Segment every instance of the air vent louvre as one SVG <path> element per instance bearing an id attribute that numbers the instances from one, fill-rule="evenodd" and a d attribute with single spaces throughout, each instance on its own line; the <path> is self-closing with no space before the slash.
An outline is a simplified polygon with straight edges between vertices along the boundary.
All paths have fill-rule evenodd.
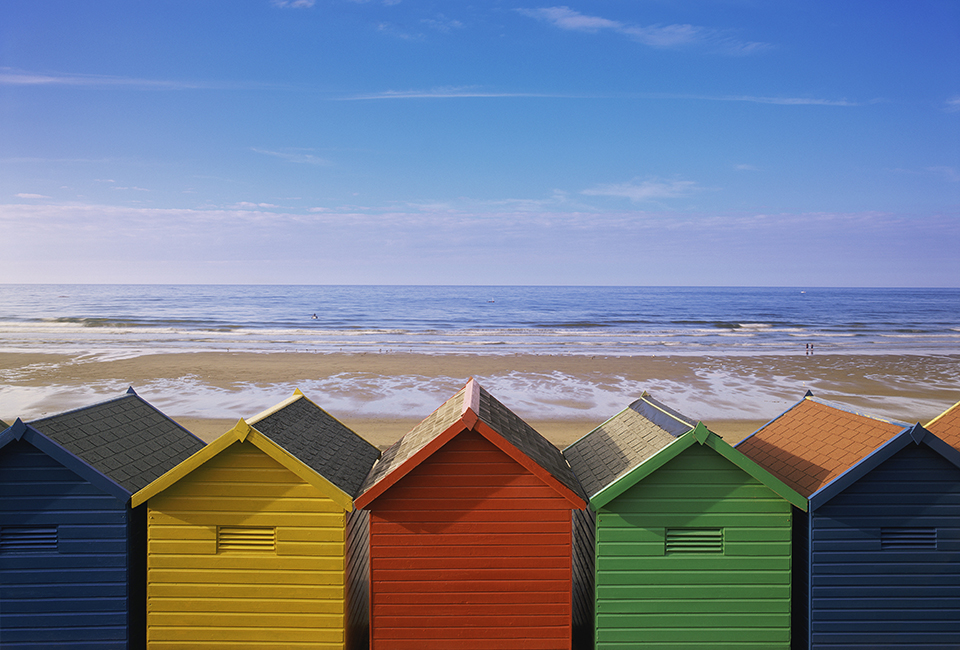
<path id="1" fill-rule="evenodd" d="M 7 553 L 54 552 L 58 550 L 58 534 L 57 527 L 5 527 L 0 528 L 0 552 Z"/>
<path id="2" fill-rule="evenodd" d="M 723 553 L 723 530 L 719 528 L 678 528 L 666 530 L 665 541 L 665 554 L 684 553 Z"/>
<path id="3" fill-rule="evenodd" d="M 881 528 L 881 550 L 917 550 L 926 549 L 935 550 L 937 546 L 937 529 L 932 527 L 912 528 L 902 527 L 904 528 Z"/>
<path id="4" fill-rule="evenodd" d="M 276 550 L 276 529 L 269 527 L 255 527 L 221 526 L 218 529 L 217 545 L 220 552 L 236 552 L 240 551 L 253 552 L 270 552 Z"/>

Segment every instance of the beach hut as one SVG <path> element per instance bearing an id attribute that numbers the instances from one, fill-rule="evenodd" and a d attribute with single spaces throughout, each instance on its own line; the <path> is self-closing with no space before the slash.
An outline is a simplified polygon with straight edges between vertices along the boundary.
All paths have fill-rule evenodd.
<path id="1" fill-rule="evenodd" d="M 805 508 L 804 498 L 707 429 L 701 422 L 676 412 L 646 394 L 563 451 L 589 497 L 591 508 L 596 511 L 596 583 L 595 647 L 599 650 L 619 648 L 789 648 L 791 615 L 791 547 L 792 507 Z"/>
<path id="2" fill-rule="evenodd" d="M 371 649 L 404 648 L 414 649 L 571 648 L 572 617 L 573 511 L 587 507 L 580 485 L 558 449 L 487 392 L 473 379 L 462 389 L 385 452 L 369 476 L 355 504 L 370 511 Z"/>
<path id="3" fill-rule="evenodd" d="M 4 648 L 68 647 L 106 649 L 143 647 L 145 524 L 145 508 L 130 508 L 131 495 L 202 447 L 203 443 L 130 390 L 122 397 L 25 424 L 19 419 L 0 435 L 0 644 Z"/>
<path id="4" fill-rule="evenodd" d="M 863 414 L 817 399 L 808 393 L 805 399 L 740 443 L 737 447 L 808 499 L 809 515 L 797 517 L 794 530 L 795 606 L 794 634 L 800 648 L 923 649 L 960 647 L 960 453 L 918 424 L 913 426 Z"/>
<path id="5" fill-rule="evenodd" d="M 134 495 L 133 504 L 147 504 L 147 648 L 199 647 L 240 648 L 345 648 L 347 641 L 346 523 L 353 506 L 353 498 L 380 452 L 297 391 L 292 397 L 247 422 L 242 420 L 232 429 Z"/>
<path id="6" fill-rule="evenodd" d="M 958 402 L 928 423 L 926 428 L 942 440 L 952 446 L 956 449 L 960 450 L 960 402 Z"/>

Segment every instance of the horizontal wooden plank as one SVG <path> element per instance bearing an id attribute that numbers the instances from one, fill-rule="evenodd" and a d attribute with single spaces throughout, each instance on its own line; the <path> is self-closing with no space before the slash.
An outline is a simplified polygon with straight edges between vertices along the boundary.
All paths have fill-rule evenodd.
<path id="1" fill-rule="evenodd" d="M 516 617 L 524 621 L 529 617 L 549 617 L 562 622 L 569 613 L 568 603 L 548 603 L 532 602 L 510 603 L 460 603 L 451 601 L 430 609 L 428 617 L 439 622 L 452 617 L 475 617 L 479 618 L 498 617 Z M 394 617 L 398 618 L 421 619 L 425 617 L 424 607 L 423 603 L 407 603 L 387 604 L 379 603 L 376 608 L 377 621 L 382 625 L 387 618 Z"/>
<path id="2" fill-rule="evenodd" d="M 535 558 L 528 557 L 506 558 L 472 557 L 462 557 L 458 558 L 410 558 L 372 559 L 369 569 L 375 573 L 386 570 L 417 572 L 442 569 L 470 571 L 490 568 L 494 563 L 497 569 L 514 572 L 521 572 L 526 570 L 559 569 L 570 572 L 570 562 L 558 562 L 556 558 Z"/>
<path id="3" fill-rule="evenodd" d="M 206 510 L 161 512 L 151 509 L 148 513 L 148 525 L 151 529 L 155 525 L 176 526 L 184 522 L 194 526 L 207 527 L 220 525 L 239 526 L 267 526 L 284 527 L 289 526 L 312 527 L 343 527 L 345 520 L 344 512 L 318 512 L 314 513 L 304 512 L 291 513 L 287 512 L 261 512 L 237 510 L 233 511 Z"/>
<path id="4" fill-rule="evenodd" d="M 305 628 L 317 630 L 325 628 L 343 630 L 344 618 L 342 614 L 331 614 L 302 612 L 247 612 L 219 611 L 213 618 L 207 612 L 184 612 L 148 611 L 148 625 L 160 627 L 207 627 L 213 622 L 220 627 L 243 628 L 261 627 L 294 629 Z"/>
<path id="5" fill-rule="evenodd" d="M 538 498 L 518 500 L 492 499 L 477 501 L 466 499 L 444 499 L 439 493 L 435 493 L 431 499 L 412 500 L 404 498 L 395 492 L 390 492 L 388 497 L 382 497 L 374 501 L 375 506 L 370 509 L 377 513 L 390 509 L 407 510 L 465 511 L 476 510 L 500 511 L 523 510 L 551 510 L 570 511 L 573 507 L 567 500 L 559 498 Z"/>
<path id="6" fill-rule="evenodd" d="M 682 599 L 701 598 L 705 601 L 720 600 L 736 601 L 741 600 L 752 600 L 760 598 L 784 601 L 790 598 L 790 581 L 777 584 L 757 584 L 750 582 L 723 584 L 702 584 L 694 583 L 682 585 L 659 584 L 637 585 L 598 585 L 596 589 L 598 605 L 602 601 L 615 608 L 617 602 L 631 602 L 637 607 L 648 607 L 652 601 L 662 601 L 668 607 Z M 654 602 L 653 607 L 660 606 Z"/>
<path id="7" fill-rule="evenodd" d="M 326 643 L 343 643 L 344 631 L 338 628 L 306 627 L 295 628 L 275 627 L 259 624 L 247 626 L 232 625 L 226 626 L 213 626 L 208 618 L 202 625 L 192 626 L 157 625 L 148 620 L 147 638 L 149 647 L 153 648 L 155 643 L 166 641 L 186 642 L 189 647 L 206 641 L 246 643 L 254 642 L 265 648 L 285 648 L 290 643 L 311 643 L 316 645 Z"/>
<path id="8" fill-rule="evenodd" d="M 542 547 L 547 551 L 559 549 L 559 552 L 569 555 L 570 541 L 570 530 L 560 533 L 539 533 L 532 530 L 526 534 L 505 534 L 499 535 L 494 533 L 466 535 L 440 533 L 436 534 L 424 533 L 415 536 L 403 535 L 384 535 L 375 530 L 370 539 L 371 553 L 377 553 L 380 547 L 408 546 L 415 555 L 420 548 L 441 546 L 466 549 L 471 547 L 536 546 Z"/>
<path id="9" fill-rule="evenodd" d="M 433 530 L 438 534 L 469 535 L 492 533 L 515 534 L 524 534 L 530 532 L 535 532 L 549 534 L 569 534 L 571 527 L 569 517 L 546 521 L 519 521 L 507 522 L 499 521 L 477 522 L 465 522 L 452 519 L 436 527 L 437 522 L 401 523 L 379 521 L 376 526 L 377 535 L 419 535 L 421 527 Z"/>
<path id="10" fill-rule="evenodd" d="M 790 612 L 790 594 L 781 594 L 776 598 L 760 598 L 760 594 L 754 594 L 754 598 L 722 598 L 713 593 L 699 594 L 690 589 L 684 598 L 657 599 L 650 590 L 644 599 L 635 599 L 615 600 L 604 597 L 596 603 L 596 612 L 604 614 L 688 614 L 696 616 L 714 614 L 738 614 L 745 617 L 752 617 L 758 614 L 779 614 L 787 616 Z"/>
<path id="11" fill-rule="evenodd" d="M 372 583 L 374 600 L 378 595 L 392 592 L 399 593 L 407 593 L 412 599 L 414 593 L 457 593 L 466 591 L 473 592 L 498 592 L 502 593 L 514 591 L 536 592 L 561 591 L 567 594 L 565 598 L 570 598 L 571 579 L 558 579 L 536 578 L 523 580 L 506 578 L 476 579 L 459 579 L 455 577 L 449 580 L 432 579 L 413 582 L 404 580 L 388 580 L 373 578 Z"/>
<path id="12" fill-rule="evenodd" d="M 170 598 L 180 600 L 192 599 L 225 598 L 244 596 L 259 598 L 304 598 L 322 600 L 343 599 L 345 592 L 343 580 L 324 585 L 313 583 L 300 584 L 278 583 L 274 584 L 237 582 L 229 583 L 214 582 L 182 583 L 173 582 L 167 583 L 151 581 L 148 584 L 148 598 Z"/>
<path id="13" fill-rule="evenodd" d="M 518 630 L 527 629 L 547 630 L 551 628 L 558 630 L 570 625 L 569 618 L 562 613 L 553 615 L 516 615 L 503 611 L 489 615 L 483 615 L 472 613 L 461 616 L 449 614 L 442 610 L 424 613 L 421 608 L 420 616 L 386 616 L 377 611 L 374 620 L 374 636 L 385 637 L 404 629 L 425 632 L 429 630 L 454 630 L 454 636 L 472 636 L 478 633 L 486 638 L 512 638 Z"/>
<path id="14" fill-rule="evenodd" d="M 519 487 L 539 487 L 544 485 L 542 480 L 514 463 L 506 464 L 516 470 L 509 472 L 479 473 L 472 468 L 468 471 L 464 471 L 464 467 L 456 465 L 433 464 L 429 473 L 417 473 L 406 476 L 403 480 L 402 488 L 426 488 L 433 489 L 451 487 L 487 487 L 493 485 Z M 487 465 L 483 470 L 489 470 Z"/>
<path id="15" fill-rule="evenodd" d="M 415 603 L 421 606 L 445 605 L 452 602 L 467 604 L 510 604 L 549 603 L 568 604 L 571 596 L 562 590 L 545 591 L 534 588 L 530 591 L 507 590 L 501 591 L 445 591 L 423 592 L 417 591 L 393 592 L 376 592 L 375 598 L 378 605 L 407 605 Z"/>
<path id="16" fill-rule="evenodd" d="M 202 583 L 213 582 L 227 584 L 259 584 L 336 585 L 343 584 L 344 576 L 342 571 L 301 570 L 297 571 L 225 571 L 213 569 L 170 569 L 162 568 L 154 569 L 148 567 L 148 583 L 156 584 L 163 583 Z"/>
<path id="17" fill-rule="evenodd" d="M 432 640 L 442 640 L 449 645 L 441 646 L 457 648 L 454 644 L 466 639 L 476 639 L 488 642 L 498 639 L 522 639 L 525 643 L 520 647 L 527 648 L 527 640 L 537 639 L 541 640 L 552 639 L 554 649 L 569 647 L 571 629 L 569 623 L 557 625 L 553 627 L 537 627 L 497 625 L 493 622 L 488 623 L 486 627 L 481 626 L 473 627 L 455 626 L 448 629 L 434 625 L 420 628 L 401 628 L 382 625 L 378 620 L 373 629 L 373 647 L 378 647 L 381 640 L 391 641 L 387 647 L 393 647 L 392 641 L 398 639 L 411 639 L 426 643 Z"/>
<path id="18" fill-rule="evenodd" d="M 691 629 L 687 627 L 661 627 L 647 626 L 639 628 L 620 625 L 617 620 L 605 620 L 598 622 L 597 637 L 598 644 L 617 643 L 636 643 L 637 636 L 642 634 L 645 644 L 651 645 L 656 644 L 673 644 L 680 647 L 715 647 L 714 643 L 729 644 L 741 644 L 735 647 L 750 647 L 749 644 L 772 650 L 776 648 L 788 650 L 790 641 L 790 627 L 766 627 L 759 625 L 752 625 L 741 617 L 739 627 L 725 627 L 701 629 Z"/>
<path id="19" fill-rule="evenodd" d="M 540 650 L 563 650 L 570 647 L 568 639 L 563 639 L 555 638 L 492 639 L 488 638 L 438 638 L 434 639 L 412 638 L 382 640 L 378 642 L 377 648 L 388 648 L 392 650 Z M 390 645 L 385 645 L 388 640 Z"/>
<path id="20" fill-rule="evenodd" d="M 269 513 L 273 512 L 288 513 L 328 513 L 344 512 L 340 506 L 326 498 L 295 498 L 289 497 L 279 500 L 268 498 L 237 496 L 220 496 L 213 498 L 195 494 L 180 497 L 164 499 L 162 503 L 155 504 L 155 509 L 173 513 L 180 512 L 202 512 L 206 511 L 229 512 L 242 512 Z"/>
<path id="21" fill-rule="evenodd" d="M 343 555 L 331 557 L 297 556 L 280 556 L 270 552 L 232 552 L 213 555 L 151 555 L 148 559 L 148 567 L 152 570 L 171 570 L 178 569 L 186 571 L 197 569 L 206 569 L 224 571 L 252 571 L 282 573 L 288 571 L 312 571 L 335 572 L 344 571 L 345 561 Z"/>
<path id="22" fill-rule="evenodd" d="M 271 598 L 255 592 L 246 597 L 170 598 L 150 597 L 147 602 L 147 611 L 152 612 L 183 612 L 217 614 L 221 612 L 244 613 L 310 613 L 343 616 L 345 608 L 345 602 L 342 598 L 332 599 L 304 598 Z"/>
<path id="23" fill-rule="evenodd" d="M 415 524 L 435 522 L 443 523 L 454 522 L 458 523 L 507 522 L 558 522 L 569 524 L 571 515 L 569 509 L 531 510 L 516 509 L 512 510 L 474 510 L 454 512 L 443 510 L 428 510 L 401 508 L 390 511 L 371 509 L 371 526 L 375 527 L 383 523 L 402 525 L 408 523 Z"/>
<path id="24" fill-rule="evenodd" d="M 792 519 L 790 513 L 778 513 L 760 512 L 750 513 L 748 518 L 739 521 L 732 519 L 729 513 L 714 513 L 695 511 L 685 513 L 671 512 L 649 513 L 651 512 L 623 514 L 601 511 L 598 516 L 598 529 L 604 527 L 619 528 L 634 528 L 639 527 L 650 528 L 713 527 L 740 526 L 757 527 L 782 527 L 791 525 Z"/>

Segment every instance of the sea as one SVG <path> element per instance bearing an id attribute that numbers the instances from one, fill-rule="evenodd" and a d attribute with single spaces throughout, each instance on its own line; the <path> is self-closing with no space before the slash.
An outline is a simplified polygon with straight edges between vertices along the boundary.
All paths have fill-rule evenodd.
<path id="1" fill-rule="evenodd" d="M 408 352 L 431 354 L 520 354 L 632 356 L 653 355 L 732 355 L 779 354 L 813 346 L 818 352 L 834 354 L 953 353 L 960 351 L 960 289 L 491 286 L 54 285 L 0 285 L 0 349 L 13 352 L 85 352 L 117 358 L 159 352 L 211 351 Z"/>
<path id="2" fill-rule="evenodd" d="M 695 356 L 717 359 L 804 354 L 829 355 L 960 355 L 960 289 L 939 288 L 468 286 L 149 285 L 0 285 L 0 352 L 62 353 L 94 362 L 167 352 L 236 351 L 248 352 L 473 354 L 478 355 L 573 355 L 602 357 Z M 524 417 L 595 417 L 601 420 L 646 386 L 586 386 L 582 377 L 531 377 L 516 375 L 490 378 L 484 385 L 508 405 L 512 399 L 525 405 Z M 319 378 L 311 387 L 324 406 L 348 415 L 389 416 L 412 412 L 430 413 L 463 378 L 426 386 L 413 372 L 408 378 L 347 376 Z M 267 406 L 286 396 L 295 386 L 261 386 L 252 381 L 241 396 L 229 394 L 186 378 L 177 385 L 136 387 L 180 415 L 217 418 L 239 403 Z M 51 391 L 69 392 L 77 406 L 124 388 L 123 383 L 82 387 L 36 387 L 20 382 L 16 371 L 0 368 L 0 417 L 47 413 Z M 716 417 L 759 417 L 780 407 L 782 387 L 765 387 L 772 399 L 758 401 L 749 413 L 719 410 Z M 351 381 L 367 390 L 377 380 L 382 399 L 351 400 Z M 693 400 L 686 387 L 662 386 L 659 395 L 674 396 L 685 404 Z M 718 371 L 716 391 L 730 390 L 732 373 Z M 568 414 L 564 409 L 571 396 L 586 395 Z M 536 390 L 548 396 L 539 401 L 525 399 Z M 952 396 L 953 385 L 938 387 Z"/>

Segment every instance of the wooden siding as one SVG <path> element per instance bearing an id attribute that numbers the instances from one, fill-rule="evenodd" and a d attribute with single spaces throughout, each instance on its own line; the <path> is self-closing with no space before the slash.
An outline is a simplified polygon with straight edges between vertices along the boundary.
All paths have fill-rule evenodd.
<path id="1" fill-rule="evenodd" d="M 154 649 L 178 647 L 201 648 L 344 648 L 345 638 L 345 510 L 251 444 L 236 442 L 148 502 L 147 646 Z M 275 550 L 225 551 L 217 548 L 217 526 L 249 527 L 275 529 Z"/>
<path id="2" fill-rule="evenodd" d="M 573 511 L 573 614 L 572 619 L 574 648 L 578 650 L 592 648 L 594 631 L 593 627 L 595 612 L 595 555 L 596 533 L 596 514 L 590 509 Z"/>
<path id="3" fill-rule="evenodd" d="M 793 650 L 807 650 L 809 646 L 809 538 L 810 534 L 809 529 L 811 521 L 808 513 L 794 507 L 793 512 L 793 536 L 792 545 L 793 549 L 792 568 L 792 620 L 791 634 Z"/>
<path id="4" fill-rule="evenodd" d="M 464 431 L 433 454 L 370 504 L 371 610 L 371 647 L 375 649 L 449 650 L 550 649 L 570 648 L 572 583 L 571 548 L 572 522 L 569 502 L 477 433 Z"/>
<path id="5" fill-rule="evenodd" d="M 762 648 L 766 650 L 790 647 L 791 504 L 706 446 L 695 445 L 622 493 L 597 513 L 597 584 L 596 647 L 600 650 L 635 648 Z M 677 528 L 722 529 L 723 553 L 665 553 L 665 530 Z"/>
<path id="6" fill-rule="evenodd" d="M 0 531 L 29 527 L 55 531 L 55 548 L 43 550 L 5 549 L 0 555 L 0 640 L 3 648 L 59 647 L 108 649 L 128 647 L 130 586 L 127 548 L 129 532 L 129 515 L 124 503 L 103 492 L 25 441 L 9 443 L 0 453 Z"/>
<path id="7" fill-rule="evenodd" d="M 811 556 L 812 607 L 810 613 L 811 647 L 818 649 L 953 648 L 960 646 L 960 470 L 927 447 L 911 443 L 813 513 Z M 936 550 L 886 550 L 881 548 L 881 529 L 888 527 L 935 528 L 937 536 Z"/>
<path id="8" fill-rule="evenodd" d="M 369 562 L 369 531 L 370 513 L 364 510 L 354 510 L 347 514 L 346 527 L 347 550 L 346 554 L 347 570 L 347 646 L 354 650 L 369 648 L 369 583 L 370 579 Z"/>

